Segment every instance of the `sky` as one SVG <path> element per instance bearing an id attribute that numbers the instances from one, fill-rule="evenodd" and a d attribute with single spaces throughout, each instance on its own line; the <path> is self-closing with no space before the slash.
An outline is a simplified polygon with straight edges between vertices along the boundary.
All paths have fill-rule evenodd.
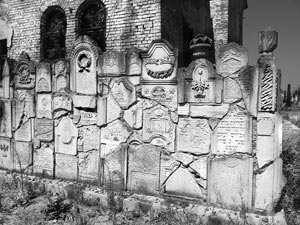
<path id="1" fill-rule="evenodd" d="M 293 90 L 300 86 L 300 0 L 248 0 L 248 7 L 244 12 L 243 43 L 243 44 L 248 50 L 250 65 L 255 65 L 259 57 L 258 48 L 258 32 L 266 29 L 270 27 L 278 32 L 278 46 L 274 53 L 278 66 L 282 71 L 281 86 L 282 90 L 286 90 L 288 84 L 291 84 L 292 90 Z"/>

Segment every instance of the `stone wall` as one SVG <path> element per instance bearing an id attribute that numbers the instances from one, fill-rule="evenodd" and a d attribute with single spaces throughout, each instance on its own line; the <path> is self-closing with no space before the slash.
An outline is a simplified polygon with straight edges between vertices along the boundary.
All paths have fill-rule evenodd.
<path id="1" fill-rule="evenodd" d="M 216 68 L 205 58 L 194 59 L 187 68 L 177 68 L 178 51 L 166 41 L 161 39 L 153 40 L 146 51 L 133 47 L 126 51 L 102 51 L 94 45 L 92 40 L 86 36 L 81 36 L 75 41 L 71 51 L 69 60 L 61 60 L 50 63 L 43 62 L 35 64 L 24 51 L 12 68 L 8 60 L 5 65 L 1 90 L 1 104 L 3 109 L 0 130 L 1 153 L 0 168 L 39 175 L 91 183 L 106 187 L 153 195 L 178 196 L 189 199 L 195 199 L 233 209 L 246 209 L 250 211 L 272 212 L 280 196 L 283 183 L 281 154 L 282 132 L 282 117 L 277 113 L 279 83 L 280 77 L 273 52 L 277 39 L 276 32 L 261 33 L 260 45 L 262 54 L 256 67 L 248 65 L 247 49 L 235 43 L 230 43 L 220 46 L 216 61 Z M 15 82 L 10 82 L 11 73 Z"/>

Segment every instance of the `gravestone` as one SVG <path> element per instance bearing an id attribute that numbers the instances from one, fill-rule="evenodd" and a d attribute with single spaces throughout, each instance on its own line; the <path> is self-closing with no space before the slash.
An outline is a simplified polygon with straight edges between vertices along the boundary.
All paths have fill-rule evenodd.
<path id="1" fill-rule="evenodd" d="M 52 95 L 50 94 L 38 94 L 37 97 L 37 112 L 36 114 L 37 118 L 45 118 L 52 119 Z"/>
<path id="2" fill-rule="evenodd" d="M 62 59 L 57 61 L 52 65 L 53 67 L 52 74 L 53 72 L 53 91 L 56 92 L 66 88 L 69 88 L 69 65 L 68 61 Z"/>
<path id="3" fill-rule="evenodd" d="M 129 81 L 124 78 L 113 79 L 110 86 L 111 92 L 115 99 L 118 103 L 122 109 L 126 109 L 136 101 L 136 93 L 135 88 Z"/>
<path id="4" fill-rule="evenodd" d="M 259 34 L 259 45 L 258 50 L 259 48 L 259 53 L 268 53 L 272 52 L 277 48 L 278 40 L 278 32 L 277 32 L 274 30 L 267 30 L 263 31 L 260 31 Z"/>
<path id="5" fill-rule="evenodd" d="M 77 125 L 78 127 L 81 126 L 96 125 L 97 123 L 97 116 L 98 116 L 96 112 L 92 112 L 81 110 L 75 110 L 74 112 L 74 116 L 75 115 L 80 117 L 79 121 Z"/>
<path id="6" fill-rule="evenodd" d="M 142 101 L 138 101 L 135 105 L 131 106 L 128 110 L 124 111 L 124 115 L 123 117 L 124 119 L 130 127 L 136 129 L 140 129 L 142 128 L 143 114 Z"/>
<path id="7" fill-rule="evenodd" d="M 177 128 L 177 151 L 189 152 L 195 154 L 202 154 L 209 153 L 210 149 L 211 141 L 211 130 L 208 123 L 208 120 L 204 119 L 181 118 L 179 118 L 179 122 Z"/>
<path id="8" fill-rule="evenodd" d="M 14 169 L 12 168 L 13 162 L 13 156 L 12 149 L 13 151 L 11 144 L 11 139 L 5 138 L 0 138 L 0 168 L 4 169 L 8 169 L 9 170 Z"/>
<path id="9" fill-rule="evenodd" d="M 234 79 L 227 77 L 224 80 L 224 85 L 223 98 L 223 102 L 226 103 L 233 103 L 238 101 L 242 99 L 243 97 L 240 87 L 237 81 Z"/>
<path id="10" fill-rule="evenodd" d="M 11 109 L 12 105 L 10 100 L 1 99 L 0 101 L 1 109 L 3 110 L 2 114 L 3 113 L 0 119 L 0 137 L 6 137 L 11 138 L 12 136 L 12 111 Z"/>
<path id="11" fill-rule="evenodd" d="M 208 196 L 208 202 L 221 205 L 224 207 L 229 208 L 243 208 L 241 207 L 251 208 L 252 202 L 252 186 L 253 164 L 253 158 L 236 158 L 232 157 L 223 159 L 221 158 L 209 159 Z"/>
<path id="12" fill-rule="evenodd" d="M 18 60 L 13 71 L 15 82 L 15 88 L 18 89 L 33 89 L 35 86 L 36 77 L 35 74 L 35 66 L 33 62 L 34 61 L 31 61 L 27 53 L 26 52 L 22 52 L 20 55 Z"/>
<path id="13" fill-rule="evenodd" d="M 34 164 L 33 162 L 34 173 L 39 175 L 46 176 L 50 178 L 54 177 L 53 176 L 54 168 L 54 160 L 53 156 L 54 152 L 54 146 L 52 145 L 44 144 L 41 148 L 37 149 L 34 150 Z"/>
<path id="14" fill-rule="evenodd" d="M 128 178 L 127 189 L 131 191 L 135 191 L 140 192 L 147 194 L 157 194 L 159 187 L 160 157 L 160 152 L 159 148 L 151 145 L 142 145 L 137 148 L 128 148 Z"/>
<path id="15" fill-rule="evenodd" d="M 0 74 L 2 78 L 0 81 L 0 97 L 2 98 L 6 98 L 8 99 L 12 97 L 10 93 L 10 87 L 11 79 L 10 72 L 10 68 L 9 64 L 8 59 L 5 59 L 2 70 L 2 74 Z"/>
<path id="16" fill-rule="evenodd" d="M 212 151 L 215 154 L 231 154 L 240 152 L 241 153 L 252 153 L 252 121 L 250 116 L 244 111 L 237 106 L 232 106 L 229 112 L 218 124 L 214 132 L 214 143 Z"/>
<path id="17" fill-rule="evenodd" d="M 39 63 L 36 68 L 36 91 L 37 93 L 44 92 L 51 92 L 52 88 L 51 77 L 51 71 L 50 69 L 51 67 L 49 63 Z"/>
<path id="18" fill-rule="evenodd" d="M 142 62 L 142 82 L 145 83 L 157 82 L 160 83 L 164 82 L 171 83 L 176 83 L 177 75 L 177 61 L 178 51 L 172 47 L 170 43 L 162 39 L 152 41 L 147 51 L 141 52 Z"/>
<path id="19" fill-rule="evenodd" d="M 92 125 L 88 126 L 84 126 L 79 128 L 79 138 L 81 139 L 81 143 L 83 147 L 83 151 L 86 152 L 93 150 L 99 150 L 100 146 L 100 128 L 96 127 L 98 126 L 93 126 Z"/>
<path id="20" fill-rule="evenodd" d="M 14 139 L 18 141 L 28 141 L 26 142 L 32 141 L 33 137 L 33 119 L 28 119 L 28 120 L 22 123 L 15 131 L 14 135 Z"/>
<path id="21" fill-rule="evenodd" d="M 77 144 L 78 130 L 71 119 L 68 117 L 63 117 L 59 123 L 57 127 L 55 127 L 55 149 L 56 153 L 62 153 L 70 155 L 76 155 L 77 153 Z"/>
<path id="22" fill-rule="evenodd" d="M 33 160 L 33 144 L 32 142 L 28 142 L 16 141 L 14 143 L 14 154 L 13 152 L 14 158 L 14 169 L 18 171 L 22 171 L 29 172 L 31 168 Z"/>
<path id="23" fill-rule="evenodd" d="M 96 185 L 98 184 L 99 172 L 99 152 L 97 149 L 96 151 L 84 152 L 80 152 L 78 158 L 79 180 L 92 183 Z"/>
<path id="24" fill-rule="evenodd" d="M 55 178 L 59 178 L 71 180 L 77 180 L 78 175 L 77 170 L 78 172 L 78 158 L 75 156 L 63 154 L 56 153 L 58 154 L 55 154 Z"/>
<path id="25" fill-rule="evenodd" d="M 141 59 L 139 55 L 140 51 L 138 48 L 134 47 L 131 47 L 127 52 L 127 75 L 131 75 L 129 76 L 136 75 L 140 75 L 141 73 Z"/>
<path id="26" fill-rule="evenodd" d="M 15 102 L 15 107 L 13 107 L 14 111 L 13 120 L 16 127 L 19 126 L 22 117 L 25 116 L 28 118 L 32 118 L 36 116 L 35 97 L 35 93 L 31 91 L 23 90 L 16 90 L 14 94 L 15 96 L 16 101 Z"/>
<path id="27" fill-rule="evenodd" d="M 35 122 L 35 136 L 38 140 L 42 141 L 46 141 L 48 142 L 53 140 L 54 129 L 54 125 L 53 120 L 44 118 L 42 119 L 36 119 Z"/>
<path id="28" fill-rule="evenodd" d="M 119 75 L 126 74 L 126 70 L 125 53 L 121 52 L 113 51 L 106 51 L 100 56 L 98 64 L 100 69 L 99 71 L 102 77 L 103 76 L 114 76 Z"/>
<path id="29" fill-rule="evenodd" d="M 55 93 L 53 96 L 53 117 L 56 118 L 71 111 L 72 111 L 72 99 L 71 95 L 65 92 L 61 92 L 59 93 Z"/>
<path id="30" fill-rule="evenodd" d="M 74 95 L 73 97 L 73 101 L 74 107 L 81 108 L 95 108 L 96 106 L 96 98 L 95 96 L 81 95 Z"/>

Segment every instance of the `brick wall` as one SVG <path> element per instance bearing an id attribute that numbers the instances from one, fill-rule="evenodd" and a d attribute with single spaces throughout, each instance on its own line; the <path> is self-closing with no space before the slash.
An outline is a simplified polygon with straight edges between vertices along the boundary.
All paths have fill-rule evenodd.
<path id="1" fill-rule="evenodd" d="M 107 42 L 106 40 L 107 50 L 119 50 L 133 46 L 143 49 L 147 48 L 153 39 L 160 38 L 160 0 L 104 0 L 103 2 L 107 8 Z M 18 0 L 11 0 L 8 5 L 8 20 L 14 31 L 13 41 L 8 53 L 8 57 L 16 59 L 22 51 L 26 51 L 33 60 L 40 61 L 40 27 L 41 17 L 44 11 L 50 6 L 58 5 L 65 11 L 67 20 L 66 45 L 68 55 L 76 38 L 75 30 L 76 22 L 76 12 L 83 0 L 28 0 L 24 1 Z"/>

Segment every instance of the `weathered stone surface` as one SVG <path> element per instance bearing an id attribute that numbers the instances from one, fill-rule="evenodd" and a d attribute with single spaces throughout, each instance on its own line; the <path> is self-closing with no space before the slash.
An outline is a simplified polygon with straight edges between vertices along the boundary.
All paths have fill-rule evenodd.
<path id="1" fill-rule="evenodd" d="M 28 141 L 26 142 L 32 141 L 32 139 L 33 133 L 32 135 L 33 129 L 33 119 L 28 119 L 27 121 L 21 124 L 15 132 L 14 136 L 15 140 L 20 141 Z"/>
<path id="2" fill-rule="evenodd" d="M 212 118 L 210 117 L 219 118 L 223 118 L 227 113 L 229 109 L 229 104 L 223 104 L 221 105 L 212 106 L 208 105 L 191 105 L 190 108 L 190 116 L 193 117 L 199 117 Z"/>
<path id="3" fill-rule="evenodd" d="M 5 17 L 3 16 L 4 17 L 0 19 L 0 25 L 1 29 L 0 36 L 0 40 L 2 40 L 6 39 L 7 41 L 7 47 L 11 47 L 11 43 L 13 34 L 13 30 L 11 26 L 9 25 L 7 20 L 3 18 Z M 4 11 L 3 9 L 2 13 Z M 3 14 L 4 16 L 4 13 Z"/>
<path id="4" fill-rule="evenodd" d="M 63 117 L 57 127 L 55 127 L 55 149 L 57 153 L 62 153 L 72 155 L 76 155 L 77 153 L 77 143 L 78 131 L 72 120 L 68 117 Z"/>
<path id="5" fill-rule="evenodd" d="M 106 51 L 100 56 L 98 64 L 100 68 L 100 70 L 99 72 L 103 75 L 118 75 L 125 74 L 126 72 L 125 53 L 121 52 L 113 51 Z"/>
<path id="6" fill-rule="evenodd" d="M 122 113 L 122 111 L 118 103 L 115 99 L 112 94 L 109 94 L 107 98 L 106 115 L 106 123 L 109 123 L 121 117 Z"/>
<path id="7" fill-rule="evenodd" d="M 183 105 L 178 105 L 178 111 L 177 109 L 178 115 L 187 116 L 189 115 L 190 110 L 190 106 L 188 103 Z"/>
<path id="8" fill-rule="evenodd" d="M 77 125 L 78 127 L 82 126 L 95 125 L 97 124 L 97 118 L 98 116 L 96 112 L 90 112 L 82 110 L 74 109 L 74 116 L 77 117 L 77 116 L 79 117 L 79 121 Z"/>
<path id="9" fill-rule="evenodd" d="M 58 118 L 61 115 L 69 112 L 72 111 L 72 98 L 70 94 L 63 92 L 58 93 L 54 94 L 53 99 L 53 110 L 54 118 Z"/>
<path id="10" fill-rule="evenodd" d="M 258 167 L 260 168 L 264 166 L 265 164 L 269 163 L 279 156 L 279 152 L 277 148 L 276 147 L 275 138 L 271 136 L 257 136 L 257 152 L 256 152 L 258 163 Z"/>
<path id="11" fill-rule="evenodd" d="M 228 77 L 228 76 L 232 78 L 238 76 L 240 70 L 241 70 L 248 65 L 248 58 L 247 49 L 241 46 L 236 43 L 229 43 L 224 45 L 219 49 L 219 53 L 216 58 L 216 62 L 217 66 L 216 67 L 217 73 L 224 77 Z"/>
<path id="12" fill-rule="evenodd" d="M 129 126 L 135 129 L 141 129 L 142 127 L 143 118 L 143 114 L 142 101 L 139 101 L 139 102 L 128 109 L 129 110 L 124 111 L 124 117 L 123 115 L 124 120 L 128 123 Z"/>
<path id="13" fill-rule="evenodd" d="M 150 84 L 146 85 L 142 85 L 142 95 L 155 101 L 163 105 L 173 111 L 177 109 L 178 102 L 177 100 L 178 96 L 177 91 L 177 85 L 163 84 L 158 84 L 156 85 Z"/>
<path id="14" fill-rule="evenodd" d="M 107 122 L 107 97 L 99 97 L 97 100 L 97 124 L 98 126 L 102 126 L 106 124 Z M 120 107 L 119 108 L 120 110 Z"/>
<path id="15" fill-rule="evenodd" d="M 19 126 L 23 116 L 26 116 L 27 118 L 31 118 L 36 116 L 35 99 L 35 93 L 31 91 L 25 90 L 16 90 L 14 94 L 16 99 L 15 106 L 14 117 L 13 122 L 14 120 L 14 126 L 17 127 Z M 14 108 L 14 103 L 13 106 Z"/>
<path id="16" fill-rule="evenodd" d="M 259 45 L 258 47 L 259 53 L 265 53 L 263 52 L 269 53 L 267 52 L 272 52 L 277 48 L 278 40 L 278 32 L 277 32 L 274 30 L 267 30 L 263 31 L 260 31 L 259 34 Z"/>
<path id="17" fill-rule="evenodd" d="M 177 153 L 172 154 L 172 158 L 175 158 L 173 159 L 181 163 L 186 166 L 188 165 L 192 162 L 193 162 L 194 157 L 193 156 L 193 155 L 180 152 L 175 152 Z"/>
<path id="18" fill-rule="evenodd" d="M 211 136 L 211 131 L 207 120 L 205 119 L 180 118 L 179 117 L 179 122 L 177 128 L 177 151 L 189 152 L 195 154 L 204 154 L 209 152 L 210 150 L 211 140 L 210 142 Z"/>
<path id="19" fill-rule="evenodd" d="M 2 79 L 0 81 L 0 97 L 2 98 L 6 98 L 8 99 L 12 97 L 10 94 L 10 84 L 11 80 L 10 69 L 8 59 L 5 59 L 2 70 Z"/>
<path id="20" fill-rule="evenodd" d="M 136 86 L 136 90 L 139 85 L 140 85 L 141 81 L 141 76 L 130 76 L 126 78 L 128 79 L 128 81 L 132 83 L 132 84 Z"/>
<path id="21" fill-rule="evenodd" d="M 175 131 L 175 126 L 172 121 L 168 112 L 167 108 L 166 108 L 162 106 L 158 105 L 154 107 L 143 111 L 143 140 L 148 143 L 150 143 L 153 145 L 161 146 L 166 148 L 173 153 L 174 149 Z"/>
<path id="22" fill-rule="evenodd" d="M 209 122 L 209 127 L 210 125 L 211 130 L 214 130 L 217 126 L 220 121 L 220 119 L 216 118 L 211 118 L 207 121 Z"/>
<path id="23" fill-rule="evenodd" d="M 66 88 L 69 88 L 69 63 L 65 60 L 59 60 L 53 64 L 53 71 L 54 75 L 53 80 L 53 91 L 56 92 Z"/>
<path id="24" fill-rule="evenodd" d="M 16 141 L 14 144 L 14 154 L 13 152 L 14 158 L 14 169 L 18 171 L 24 170 L 27 172 L 29 172 L 30 168 L 28 167 L 31 166 L 33 161 L 33 146 L 32 142 L 26 142 Z"/>
<path id="25" fill-rule="evenodd" d="M 36 149 L 34 151 L 34 164 L 33 162 L 34 173 L 39 175 L 53 177 L 54 164 L 54 160 L 53 156 L 54 152 L 54 147 L 51 143 L 50 145 L 46 144 L 41 147 L 42 148 Z"/>
<path id="26" fill-rule="evenodd" d="M 8 100 L 1 99 L 0 101 L 1 109 L 3 110 L 2 115 L 0 119 L 0 136 L 2 137 L 6 137 L 11 138 L 12 136 L 12 119 L 11 117 L 12 113 L 11 106 L 12 108 L 11 102 L 12 101 Z"/>
<path id="27" fill-rule="evenodd" d="M 209 202 L 222 205 L 224 207 L 244 207 L 251 208 L 252 196 L 252 186 L 253 164 L 253 160 L 250 158 L 241 159 L 237 158 L 232 158 L 222 159 L 216 158 L 209 161 L 208 194 L 208 198 Z"/>
<path id="28" fill-rule="evenodd" d="M 150 145 L 142 145 L 137 148 L 128 148 L 128 178 L 127 189 L 132 191 L 136 191 L 146 193 L 156 194 L 159 188 L 160 156 L 161 153 L 157 147 Z"/>
<path id="29" fill-rule="evenodd" d="M 166 41 L 161 39 L 162 40 L 154 40 L 150 45 L 147 51 L 141 53 L 142 61 L 142 78 L 143 82 L 159 82 L 163 81 L 166 82 L 175 81 L 177 76 L 177 57 L 178 53 L 170 44 L 170 43 Z"/>
<path id="30" fill-rule="evenodd" d="M 255 200 L 255 208 L 259 210 L 270 212 L 272 212 L 274 207 L 275 207 L 280 198 L 282 189 L 285 184 L 285 180 L 284 176 L 282 172 L 282 159 L 278 158 L 274 161 L 274 163 L 269 166 L 265 168 L 263 172 L 256 175 L 256 179 Z"/>
<path id="31" fill-rule="evenodd" d="M 135 87 L 124 78 L 117 78 L 119 79 L 115 79 L 112 81 L 110 86 L 111 92 L 115 99 L 118 103 L 122 109 L 126 109 L 136 101 L 136 94 Z"/>
<path id="32" fill-rule="evenodd" d="M 79 159 L 78 163 L 79 171 L 79 180 L 83 181 L 87 181 L 96 184 L 98 184 L 99 172 L 99 150 L 94 150 L 96 151 L 84 152 L 79 153 Z"/>
<path id="33" fill-rule="evenodd" d="M 36 92 L 51 92 L 52 88 L 51 78 L 50 63 L 44 63 L 44 62 L 38 64 L 36 70 Z"/>
<path id="34" fill-rule="evenodd" d="M 214 145 L 212 151 L 215 154 L 231 154 L 239 152 L 246 153 L 252 153 L 252 121 L 250 116 L 246 112 L 242 110 L 237 106 L 233 106 L 230 111 L 218 124 L 214 134 Z"/>
<path id="35" fill-rule="evenodd" d="M 60 178 L 72 180 L 77 180 L 77 179 L 78 173 L 77 175 L 78 167 L 78 158 L 74 156 L 62 154 L 57 154 L 59 153 L 55 154 L 55 178 Z"/>
<path id="36" fill-rule="evenodd" d="M 37 118 L 45 118 L 52 119 L 52 98 L 51 94 L 38 94 L 37 97 L 37 114 L 36 112 Z"/>
<path id="37" fill-rule="evenodd" d="M 93 126 L 91 125 L 89 126 L 84 126 L 80 128 L 79 129 L 79 139 L 81 140 L 80 142 L 83 147 L 83 151 L 86 152 L 92 150 L 99 150 L 100 146 L 100 128 L 96 127 L 98 126 Z"/>
<path id="38" fill-rule="evenodd" d="M 140 50 L 138 49 L 139 48 L 133 47 L 129 49 L 127 53 L 127 75 L 131 75 L 129 76 L 136 75 L 140 75 L 141 73 L 141 58 L 139 56 Z"/>
<path id="39" fill-rule="evenodd" d="M 259 113 L 257 119 L 257 135 L 264 135 L 271 136 L 274 134 L 275 128 L 275 114 L 269 113 Z"/>
<path id="40" fill-rule="evenodd" d="M 98 77 L 98 86 L 97 91 L 98 89 L 98 94 L 102 97 L 106 96 L 109 92 L 110 89 L 109 86 L 111 79 L 110 77 Z"/>
<path id="41" fill-rule="evenodd" d="M 0 168 L 5 169 L 11 170 L 13 165 L 13 155 L 12 151 L 13 151 L 11 144 L 11 140 L 7 138 L 0 138 Z"/>
<path id="42" fill-rule="evenodd" d="M 200 158 L 194 160 L 194 162 L 193 162 L 189 165 L 191 169 L 197 172 L 200 176 L 202 178 L 206 180 L 207 178 L 207 169 L 208 161 L 206 156 L 202 157 L 198 157 Z"/>
<path id="43" fill-rule="evenodd" d="M 35 134 L 36 138 L 42 141 L 51 141 L 53 140 L 54 126 L 53 120 L 47 119 L 36 119 L 35 122 Z"/>
<path id="44" fill-rule="evenodd" d="M 73 97 L 73 101 L 74 107 L 83 108 L 95 108 L 96 106 L 96 98 L 95 96 L 81 95 L 74 95 Z"/>
<path id="45" fill-rule="evenodd" d="M 232 103 L 237 101 L 243 98 L 241 90 L 239 84 L 235 80 L 228 77 L 224 79 L 224 90 L 223 99 L 224 103 Z"/>

